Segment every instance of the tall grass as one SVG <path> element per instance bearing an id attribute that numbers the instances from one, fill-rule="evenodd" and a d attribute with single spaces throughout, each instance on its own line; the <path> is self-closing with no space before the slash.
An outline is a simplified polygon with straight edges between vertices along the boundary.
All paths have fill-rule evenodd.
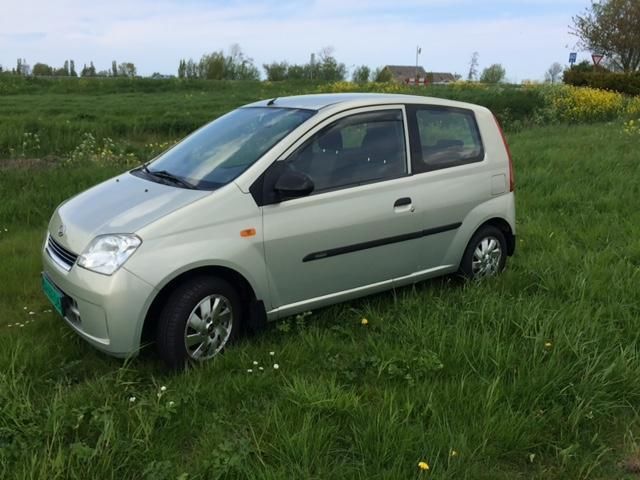
<path id="1" fill-rule="evenodd" d="M 105 138 L 116 139 L 126 151 L 144 155 L 143 145 L 161 140 L 178 139 L 229 110 L 257 100 L 306 93 L 341 91 L 345 88 L 340 84 L 327 85 L 305 82 L 272 83 L 268 82 L 194 81 L 137 79 L 49 79 L 0 76 L 0 158 L 39 157 L 50 155 L 67 156 L 77 147 L 83 135 L 90 133 L 100 141 Z M 542 104 L 538 91 L 512 87 L 486 88 L 432 86 L 427 88 L 376 84 L 365 86 L 347 84 L 351 90 L 370 91 L 386 91 L 392 88 L 394 92 L 435 96 L 482 104 L 492 109 L 507 126 L 518 126 L 531 117 Z M 40 142 L 36 146 L 24 136 L 36 135 Z"/>
<path id="2" fill-rule="evenodd" d="M 518 248 L 505 274 L 494 280 L 464 286 L 444 278 L 319 311 L 309 317 L 282 321 L 260 336 L 244 340 L 206 366 L 178 375 L 166 375 L 151 353 L 126 363 L 105 357 L 77 338 L 50 309 L 39 288 L 40 248 L 48 218 L 57 202 L 117 172 L 117 167 L 5 167 L 0 174 L 0 404 L 0 478 L 169 478 L 437 478 L 441 479 L 588 478 L 632 478 L 619 462 L 638 458 L 640 383 L 639 328 L 640 300 L 640 214 L 637 207 L 640 167 L 633 137 L 624 134 L 620 124 L 590 126 L 537 128 L 510 135 L 517 173 Z M 424 459 L 431 469 L 422 474 L 416 464 Z"/>

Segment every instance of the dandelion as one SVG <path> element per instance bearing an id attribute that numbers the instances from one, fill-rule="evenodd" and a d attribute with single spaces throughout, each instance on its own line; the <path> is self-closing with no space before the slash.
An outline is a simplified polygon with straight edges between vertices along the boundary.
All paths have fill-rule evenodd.
<path id="1" fill-rule="evenodd" d="M 418 466 L 421 470 L 426 471 L 430 469 L 429 464 L 425 461 L 420 461 L 418 464 Z"/>
<path id="2" fill-rule="evenodd" d="M 169 400 L 168 405 L 170 408 L 175 406 L 175 402 L 174 401 L 170 401 Z"/>
<path id="3" fill-rule="evenodd" d="M 253 363 L 254 366 L 256 366 L 260 363 L 259 362 L 254 360 Z"/>
<path id="4" fill-rule="evenodd" d="M 274 351 L 270 351 L 269 354 L 270 356 L 274 356 L 275 354 L 275 352 Z"/>
<path id="5" fill-rule="evenodd" d="M 279 364 L 275 363 L 274 365 L 273 363 L 273 367 L 275 370 L 279 369 Z"/>
<path id="6" fill-rule="evenodd" d="M 263 371 L 264 369 L 261 365 L 259 368 L 260 371 Z"/>
<path id="7" fill-rule="evenodd" d="M 24 305 L 23 310 L 27 310 L 27 307 L 25 306 Z"/>
<path id="8" fill-rule="evenodd" d="M 362 324 L 360 325 L 366 326 L 370 323 L 369 322 L 367 318 L 362 318 L 360 323 Z"/>
<path id="9" fill-rule="evenodd" d="M 29 313 L 27 314 L 31 315 L 35 315 L 35 312 L 33 311 L 29 311 Z"/>
<path id="10" fill-rule="evenodd" d="M 253 373 L 253 369 L 247 369 L 247 373 Z"/>
<path id="11" fill-rule="evenodd" d="M 130 404 L 131 403 L 134 403 L 136 401 L 136 397 L 135 396 L 131 396 L 129 399 Z"/>
<path id="12" fill-rule="evenodd" d="M 161 386 L 160 390 L 162 393 L 166 392 L 167 388 L 167 387 L 163 385 L 164 386 Z"/>

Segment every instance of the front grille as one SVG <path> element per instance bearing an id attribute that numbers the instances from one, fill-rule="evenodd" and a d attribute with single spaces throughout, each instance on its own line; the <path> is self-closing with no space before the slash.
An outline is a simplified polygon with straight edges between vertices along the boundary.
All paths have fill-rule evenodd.
<path id="1" fill-rule="evenodd" d="M 75 254 L 62 246 L 49 235 L 47 239 L 46 250 L 55 263 L 68 272 L 76 262 L 78 255 Z"/>

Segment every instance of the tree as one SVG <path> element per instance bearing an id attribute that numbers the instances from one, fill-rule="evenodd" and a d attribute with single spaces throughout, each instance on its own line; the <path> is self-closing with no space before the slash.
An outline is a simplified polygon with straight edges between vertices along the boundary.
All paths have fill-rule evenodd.
<path id="1" fill-rule="evenodd" d="M 93 77 L 97 76 L 96 70 L 94 65 L 92 61 L 91 60 L 89 68 L 85 63 L 81 72 L 81 77 Z"/>
<path id="2" fill-rule="evenodd" d="M 75 69 L 75 64 L 74 60 L 70 60 L 70 76 L 75 77 L 77 77 L 77 73 Z"/>
<path id="3" fill-rule="evenodd" d="M 51 76 L 55 73 L 52 67 L 46 64 L 38 62 L 33 66 L 32 73 L 35 76 Z"/>
<path id="4" fill-rule="evenodd" d="M 473 81 L 477 80 L 478 76 L 479 60 L 479 54 L 477 51 L 472 54 L 472 57 L 470 63 L 470 67 L 467 78 L 468 81 Z"/>
<path id="5" fill-rule="evenodd" d="M 255 66 L 252 59 L 245 55 L 238 43 L 230 45 L 229 49 L 229 53 L 225 60 L 225 69 L 224 78 L 232 80 L 259 80 L 260 76 L 259 70 Z"/>
<path id="6" fill-rule="evenodd" d="M 484 69 L 480 78 L 480 81 L 483 83 L 497 84 L 504 80 L 506 72 L 503 66 L 499 64 L 494 64 L 489 67 Z"/>
<path id="7" fill-rule="evenodd" d="M 304 65 L 290 65 L 287 70 L 287 79 L 292 80 L 299 80 L 311 78 L 310 76 L 312 71 L 313 66 L 310 64 L 306 66 Z"/>
<path id="8" fill-rule="evenodd" d="M 137 72 L 136 68 L 134 64 L 130 62 L 121 62 L 117 67 L 117 75 L 131 78 L 135 77 Z"/>
<path id="9" fill-rule="evenodd" d="M 69 61 L 67 60 L 65 60 L 63 68 L 66 76 L 69 76 L 70 72 L 69 67 Z"/>
<path id="10" fill-rule="evenodd" d="M 636 0 L 593 0 L 591 6 L 587 8 L 583 14 L 573 17 L 573 25 L 570 31 L 579 38 L 581 47 L 607 56 L 625 72 L 633 72 L 640 68 L 640 7 L 640 2 Z"/>
<path id="11" fill-rule="evenodd" d="M 116 60 L 113 60 L 112 63 L 111 70 L 111 74 L 113 77 L 117 77 L 118 75 L 118 68 Z"/>
<path id="12" fill-rule="evenodd" d="M 223 51 L 219 51 L 208 54 L 202 56 L 198 65 L 199 76 L 206 79 L 213 80 L 220 80 L 224 79 L 226 62 L 226 59 Z"/>
<path id="13" fill-rule="evenodd" d="M 557 83 L 560 79 L 560 74 L 564 71 L 563 66 L 559 63 L 555 61 L 549 68 L 545 74 L 545 80 L 549 83 L 553 84 Z"/>
<path id="14" fill-rule="evenodd" d="M 384 83 L 388 83 L 393 81 L 393 75 L 389 69 L 385 68 L 378 68 L 373 72 L 373 77 L 375 82 Z"/>
<path id="15" fill-rule="evenodd" d="M 333 55 L 335 49 L 331 46 L 325 46 L 318 53 L 319 63 L 309 63 L 308 66 L 311 78 L 329 82 L 342 81 L 345 79 L 347 71 L 344 63 L 339 63 Z"/>
<path id="16" fill-rule="evenodd" d="M 371 72 L 369 66 L 363 65 L 356 68 L 353 72 L 352 76 L 352 80 L 354 83 L 363 84 L 368 83 Z"/>
<path id="17" fill-rule="evenodd" d="M 22 58 L 18 58 L 16 64 L 16 74 L 18 75 L 27 76 L 31 74 L 31 70 L 30 66 L 26 63 L 26 59 Z"/>
<path id="18" fill-rule="evenodd" d="M 266 73 L 267 79 L 269 81 L 282 81 L 288 79 L 288 74 L 289 66 L 287 62 L 273 62 L 270 64 L 264 64 L 263 67 Z"/>
<path id="19" fill-rule="evenodd" d="M 182 79 L 186 78 L 186 61 L 183 59 L 181 59 L 179 63 L 178 72 L 178 78 Z"/>
<path id="20" fill-rule="evenodd" d="M 186 63 L 185 66 L 185 72 L 186 78 L 191 79 L 197 78 L 200 76 L 199 67 L 194 61 L 194 60 L 190 58 Z"/>

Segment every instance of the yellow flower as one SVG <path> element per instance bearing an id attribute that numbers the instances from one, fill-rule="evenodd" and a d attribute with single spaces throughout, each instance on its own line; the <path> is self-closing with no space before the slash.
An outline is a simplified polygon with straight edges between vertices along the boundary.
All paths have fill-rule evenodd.
<path id="1" fill-rule="evenodd" d="M 369 322 L 367 318 L 362 318 L 360 323 L 362 324 L 360 325 L 366 326 L 370 323 Z"/>
<path id="2" fill-rule="evenodd" d="M 547 349 L 550 349 L 552 346 L 552 342 L 548 341 L 544 343 L 544 347 Z"/>
<path id="3" fill-rule="evenodd" d="M 451 449 L 450 453 L 450 457 L 454 457 L 458 456 L 458 452 L 454 449 Z"/>
<path id="4" fill-rule="evenodd" d="M 425 471 L 430 469 L 430 468 L 427 462 L 423 461 L 421 461 L 418 463 L 418 467 L 422 470 Z"/>

